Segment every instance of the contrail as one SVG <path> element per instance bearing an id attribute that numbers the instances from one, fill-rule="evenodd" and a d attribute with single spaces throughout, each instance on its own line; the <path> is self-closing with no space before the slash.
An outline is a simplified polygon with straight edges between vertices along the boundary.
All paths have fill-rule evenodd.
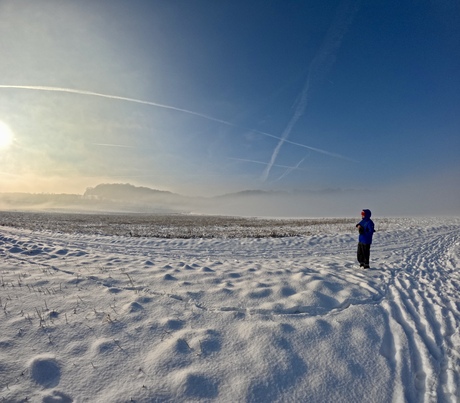
<path id="1" fill-rule="evenodd" d="M 334 19 L 329 29 L 317 54 L 310 65 L 309 71 L 305 85 L 297 102 L 294 113 L 283 132 L 279 142 L 272 154 L 270 161 L 261 178 L 266 181 L 273 165 L 284 142 L 288 142 L 287 139 L 293 128 L 299 119 L 304 113 L 306 108 L 312 83 L 318 83 L 329 70 L 333 64 L 335 59 L 335 55 L 341 44 L 343 38 L 358 8 L 358 2 L 354 0 L 344 0 L 339 6 Z"/>
<path id="2" fill-rule="evenodd" d="M 136 103 L 141 104 L 153 106 L 160 108 L 172 110 L 177 111 L 196 116 L 209 120 L 229 125 L 231 123 L 218 119 L 214 118 L 210 116 L 192 111 L 154 102 L 136 99 L 134 98 L 105 94 L 91 91 L 82 90 L 67 88 L 56 87 L 40 86 L 30 86 L 8 85 L 0 85 L 0 88 L 20 89 L 31 90 L 55 92 L 71 93 L 75 94 L 93 96 Z"/>
<path id="3" fill-rule="evenodd" d="M 302 169 L 298 167 L 303 163 L 303 161 L 307 158 L 305 157 L 297 163 L 295 167 L 292 167 L 288 169 L 277 179 L 274 181 L 277 182 L 279 181 L 291 173 L 292 171 L 296 170 L 300 170 Z"/>
<path id="4" fill-rule="evenodd" d="M 253 163 L 263 165 L 267 165 L 268 163 L 266 162 L 248 159 L 239 158 L 233 157 L 228 157 L 228 159 L 245 162 Z M 298 167 L 300 164 L 300 163 L 295 166 L 295 167 L 276 164 L 273 165 L 273 166 L 290 170 L 290 171 L 298 169 L 299 170 L 304 170 Z M 303 161 L 302 159 L 301 163 Z"/>
<path id="5" fill-rule="evenodd" d="M 128 148 L 136 148 L 135 146 L 125 145 L 114 144 L 96 143 L 89 143 L 92 145 L 106 147 L 111 147 Z"/>
<path id="6" fill-rule="evenodd" d="M 281 140 L 285 143 L 291 144 L 297 146 L 304 148 L 323 154 L 333 157 L 353 162 L 358 162 L 357 160 L 347 157 L 337 153 L 333 153 L 328 151 L 313 147 L 305 145 L 301 143 L 291 141 L 287 139 L 282 139 L 281 137 L 277 136 L 264 132 L 259 131 L 257 130 L 247 129 L 245 130 L 250 130 L 255 133 L 261 134 L 266 136 Z M 270 163 L 265 163 L 263 164 L 267 165 Z"/>
<path id="7" fill-rule="evenodd" d="M 269 137 L 297 146 L 330 156 L 347 160 L 356 161 L 347 157 L 303 144 L 290 141 L 284 138 L 268 133 L 249 128 L 243 127 L 224 120 L 218 119 L 208 115 L 159 103 L 132 98 L 100 93 L 91 91 L 82 90 L 67 88 L 43 86 L 4 85 L 0 85 L 0 89 L 15 89 L 39 91 L 55 92 L 68 93 L 88 96 L 92 96 L 115 100 L 119 100 L 129 102 L 152 106 L 164 109 L 171 110 L 199 117 L 204 119 L 222 124 L 228 126 L 257 133 Z"/>

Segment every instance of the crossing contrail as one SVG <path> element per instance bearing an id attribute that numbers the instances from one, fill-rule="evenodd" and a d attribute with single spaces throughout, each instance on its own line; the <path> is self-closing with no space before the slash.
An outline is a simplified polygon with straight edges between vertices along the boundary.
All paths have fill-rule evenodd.
<path id="1" fill-rule="evenodd" d="M 303 169 L 299 168 L 300 166 L 306 158 L 305 156 L 304 158 L 299 161 L 294 167 L 291 167 L 285 171 L 282 175 L 275 180 L 276 183 L 288 175 L 295 170 L 301 170 Z"/>
<path id="2" fill-rule="evenodd" d="M 294 113 L 283 132 L 279 141 L 273 152 L 269 163 L 263 173 L 262 180 L 266 181 L 275 162 L 281 148 L 284 143 L 290 143 L 287 139 L 297 122 L 305 112 L 308 102 L 312 85 L 321 81 L 322 77 L 327 73 L 333 64 L 335 59 L 335 55 L 341 44 L 343 38 L 358 8 L 358 0 L 343 0 L 339 6 L 334 19 L 327 33 L 319 50 L 310 65 L 307 79 L 299 98 L 296 104 Z"/>
<path id="3" fill-rule="evenodd" d="M 347 157 L 324 150 L 288 140 L 284 138 L 265 132 L 240 126 L 227 121 L 215 118 L 211 116 L 186 109 L 174 107 L 169 105 L 133 98 L 107 94 L 96 92 L 69 88 L 45 86 L 5 85 L 0 84 L 0 89 L 13 89 L 37 91 L 68 93 L 87 96 L 91 96 L 140 104 L 147 105 L 155 107 L 179 112 L 191 115 L 232 127 L 253 132 L 264 136 L 273 138 L 296 146 L 301 147 L 333 157 L 339 158 L 351 161 L 356 161 Z M 271 164 L 273 165 L 274 160 Z"/>
<path id="4" fill-rule="evenodd" d="M 269 163 L 265 162 L 256 160 L 247 159 L 232 157 L 228 157 L 228 159 L 239 161 L 246 162 L 263 165 L 267 165 Z M 286 169 L 290 171 L 298 169 L 299 170 L 303 170 L 303 169 L 298 167 L 299 163 L 297 166 L 291 167 L 293 166 L 288 166 L 276 164 L 274 164 L 274 166 Z"/>

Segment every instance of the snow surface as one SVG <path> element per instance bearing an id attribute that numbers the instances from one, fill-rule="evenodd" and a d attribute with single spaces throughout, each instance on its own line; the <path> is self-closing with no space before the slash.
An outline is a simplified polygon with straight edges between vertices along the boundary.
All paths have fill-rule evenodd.
<path id="1" fill-rule="evenodd" d="M 358 269 L 355 262 L 357 235 L 353 225 L 312 226 L 311 235 L 279 238 L 225 237 L 225 227 L 221 237 L 184 239 L 145 238 L 35 230 L 5 226 L 0 229 L 0 400 L 10 402 L 28 401 L 37 402 L 325 402 L 451 402 L 460 401 L 460 274 L 460 219 L 388 219 L 376 234 L 371 253 L 371 270 Z"/>

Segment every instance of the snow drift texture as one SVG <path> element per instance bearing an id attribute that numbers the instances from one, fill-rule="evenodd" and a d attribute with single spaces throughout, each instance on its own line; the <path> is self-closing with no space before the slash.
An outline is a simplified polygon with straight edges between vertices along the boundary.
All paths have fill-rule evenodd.
<path id="1" fill-rule="evenodd" d="M 190 402 L 207 401 L 238 402 L 312 401 L 388 402 L 399 401 L 459 401 L 460 361 L 460 274 L 460 220 L 416 219 L 376 221 L 377 231 L 371 253 L 371 270 L 361 270 L 355 265 L 356 233 L 353 223 L 311 225 L 301 236 L 280 238 L 225 238 L 225 228 L 220 229 L 222 237 L 182 239 L 116 236 L 51 231 L 47 229 L 0 228 L 0 400 L 46 402 Z"/>

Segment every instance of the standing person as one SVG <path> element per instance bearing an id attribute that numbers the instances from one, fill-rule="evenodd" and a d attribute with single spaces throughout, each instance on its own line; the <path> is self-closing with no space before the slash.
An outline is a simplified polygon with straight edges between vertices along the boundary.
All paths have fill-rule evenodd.
<path id="1" fill-rule="evenodd" d="M 371 217 L 371 211 L 367 209 L 363 209 L 361 213 L 362 219 L 356 226 L 359 232 L 359 240 L 357 254 L 357 258 L 360 266 L 366 269 L 370 268 L 369 264 L 370 252 L 370 247 L 372 243 L 372 239 L 374 231 L 374 224 L 370 217 Z"/>

